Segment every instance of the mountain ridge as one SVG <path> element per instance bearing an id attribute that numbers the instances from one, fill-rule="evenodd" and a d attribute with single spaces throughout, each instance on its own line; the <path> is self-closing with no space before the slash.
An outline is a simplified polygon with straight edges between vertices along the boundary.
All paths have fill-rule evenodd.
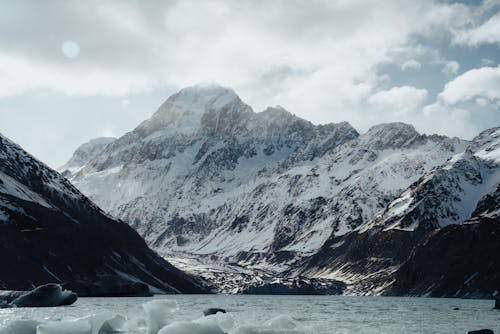
<path id="1" fill-rule="evenodd" d="M 207 291 L 202 281 L 177 269 L 150 250 L 138 234 L 125 223 L 113 219 L 82 194 L 65 178 L 26 152 L 18 145 L 0 135 L 0 237 L 0 259 L 5 267 L 17 268 L 13 271 L 4 270 L 0 274 L 0 285 L 3 289 L 26 290 L 48 282 L 62 283 L 76 281 L 92 284 L 100 281 L 106 277 L 114 277 L 115 282 L 120 279 L 126 282 L 145 283 L 155 292 L 171 293 Z M 109 289 L 102 293 L 111 293 Z"/>

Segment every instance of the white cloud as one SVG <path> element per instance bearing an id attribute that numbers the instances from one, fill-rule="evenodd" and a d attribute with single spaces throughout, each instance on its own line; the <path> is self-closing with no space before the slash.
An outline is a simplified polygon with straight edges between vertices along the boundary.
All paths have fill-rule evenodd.
<path id="1" fill-rule="evenodd" d="M 444 66 L 442 70 L 443 73 L 447 75 L 455 75 L 457 74 L 460 67 L 460 65 L 458 62 L 454 61 L 447 61 Z"/>
<path id="2" fill-rule="evenodd" d="M 488 20 L 482 24 L 474 28 L 457 32 L 455 38 L 455 42 L 459 44 L 464 44 L 474 46 L 484 43 L 500 43 L 500 13 L 495 14 Z"/>
<path id="3" fill-rule="evenodd" d="M 422 105 L 425 101 L 427 99 L 428 93 L 426 89 L 421 89 L 411 86 L 403 86 L 399 87 L 394 87 L 388 90 L 379 91 L 368 98 L 368 102 L 372 105 L 382 107 L 385 112 L 392 112 L 396 115 L 400 115 L 416 109 Z"/>
<path id="4" fill-rule="evenodd" d="M 420 89 L 415 87 L 409 86 L 403 86 L 399 87 L 394 87 L 388 90 L 381 91 L 374 94 L 369 98 L 369 102 L 373 104 L 382 104 L 398 106 L 403 106 L 410 105 L 415 107 L 421 104 L 427 97 L 428 93 L 426 89 Z"/>
<path id="5" fill-rule="evenodd" d="M 69 59 L 69 63 L 63 63 L 59 65 L 53 65 L 36 62 L 17 55 L 9 55 L 0 53 L 0 97 L 40 92 L 59 92 L 68 95 L 122 95 L 132 91 L 139 92 L 147 90 L 156 84 L 154 78 L 150 78 L 146 74 L 129 72 L 123 73 L 115 69 L 97 69 L 85 67 L 80 67 L 70 62 L 74 61 Z"/>
<path id="6" fill-rule="evenodd" d="M 105 128 L 102 132 L 102 137 L 109 137 L 116 138 L 117 136 L 115 131 L 111 128 Z"/>
<path id="7" fill-rule="evenodd" d="M 444 90 L 439 95 L 440 99 L 447 104 L 458 104 L 456 103 L 467 101 L 476 97 L 483 97 L 491 100 L 500 99 L 500 66 L 496 67 L 484 67 L 467 71 L 446 84 Z"/>
<path id="8" fill-rule="evenodd" d="M 315 103 L 316 114 L 309 118 L 317 122 L 332 121 L 331 111 L 351 108 L 372 89 L 376 81 L 374 67 L 388 59 L 388 52 L 395 48 L 404 47 L 415 34 L 429 34 L 454 23 L 453 17 L 465 17 L 469 7 L 455 4 L 437 4 L 432 1 L 389 0 L 382 3 L 373 3 L 359 0 L 333 2 L 326 0 L 312 2 L 278 0 L 270 2 L 212 0 L 202 2 L 190 0 L 166 2 L 146 2 L 98 1 L 90 0 L 84 4 L 71 1 L 62 6 L 50 3 L 37 6 L 35 1 L 31 11 L 10 13 L 18 7 L 0 8 L 5 14 L 20 20 L 0 20 L 0 30 L 16 33 L 0 33 L 1 59 L 23 53 L 23 58 L 11 58 L 5 77 L 0 79 L 0 96 L 18 95 L 39 90 L 78 95 L 128 95 L 162 86 L 180 87 L 203 81 L 215 81 L 233 88 L 259 110 L 272 103 L 285 104 L 299 114 L 310 116 L 310 102 L 303 93 L 308 89 L 317 89 L 307 93 L 318 97 L 322 104 Z M 60 44 L 70 39 L 79 45 L 80 51 L 77 59 L 64 59 L 60 53 Z M 402 67 L 417 69 L 420 64 L 412 58 Z M 39 29 L 26 29 L 23 22 L 36 21 Z M 89 34 L 89 29 L 98 33 Z M 14 85 L 7 84 L 14 79 Z"/>
<path id="9" fill-rule="evenodd" d="M 425 106 L 414 122 L 416 128 L 425 133 L 431 134 L 434 133 L 445 133 L 449 136 L 455 136 L 461 138 L 466 138 L 470 139 L 477 135 L 482 128 L 471 122 L 470 111 L 466 109 L 459 108 L 445 104 L 440 101 L 438 101 L 429 105 Z"/>
<path id="10" fill-rule="evenodd" d="M 489 100 L 485 98 L 481 97 L 479 97 L 475 99 L 476 104 L 478 104 L 478 105 L 483 107 L 488 105 L 489 104 Z"/>
<path id="11" fill-rule="evenodd" d="M 130 103 L 130 100 L 128 99 L 123 99 L 121 103 L 123 108 L 125 109 L 129 107 Z"/>
<path id="12" fill-rule="evenodd" d="M 421 63 L 413 59 L 411 59 L 406 61 L 401 65 L 401 69 L 404 71 L 408 69 L 412 69 L 417 70 L 421 68 Z"/>
<path id="13" fill-rule="evenodd" d="M 482 58 L 481 61 L 480 60 L 482 66 L 491 66 L 495 64 L 496 63 L 492 60 L 488 58 Z"/>

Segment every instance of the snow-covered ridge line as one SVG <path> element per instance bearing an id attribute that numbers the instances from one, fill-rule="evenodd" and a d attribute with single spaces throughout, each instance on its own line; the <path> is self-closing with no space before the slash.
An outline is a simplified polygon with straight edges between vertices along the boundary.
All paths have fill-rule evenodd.
<path id="1" fill-rule="evenodd" d="M 0 185 L 0 193 L 36 203 L 49 207 L 83 206 L 94 209 L 99 210 L 96 206 L 82 195 L 68 180 L 57 173 L 25 151 L 19 146 L 3 136 L 0 136 L 0 163 L 1 167 L 0 172 L 3 180 Z M 47 193 L 51 196 L 43 196 L 39 193 Z"/>
<path id="2" fill-rule="evenodd" d="M 464 152 L 455 155 L 442 165 L 437 167 L 423 176 L 389 204 L 386 210 L 375 219 L 375 226 L 382 226 L 386 229 L 396 228 L 408 230 L 414 230 L 418 228 L 438 228 L 453 224 L 459 224 L 469 219 L 476 214 L 479 203 L 489 196 L 497 191 L 500 181 L 500 128 L 493 128 L 482 132 L 472 140 Z"/>

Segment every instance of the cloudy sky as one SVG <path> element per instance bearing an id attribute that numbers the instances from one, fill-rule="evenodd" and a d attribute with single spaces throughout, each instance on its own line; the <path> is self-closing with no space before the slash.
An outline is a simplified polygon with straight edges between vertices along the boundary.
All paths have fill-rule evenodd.
<path id="1" fill-rule="evenodd" d="M 215 82 L 232 88 L 257 112 L 269 105 L 281 105 L 293 113 L 316 123 L 348 121 L 360 131 L 365 131 L 372 125 L 383 122 L 400 121 L 412 123 L 419 131 L 471 138 L 482 129 L 500 125 L 500 0 L 469 1 L 393 0 L 375 1 L 363 0 L 213 0 L 150 1 L 0 0 L 0 133 L 11 138 L 37 157 L 53 167 L 63 164 L 80 144 L 94 137 L 122 135 L 150 116 L 167 97 L 182 87 L 202 82 Z"/>

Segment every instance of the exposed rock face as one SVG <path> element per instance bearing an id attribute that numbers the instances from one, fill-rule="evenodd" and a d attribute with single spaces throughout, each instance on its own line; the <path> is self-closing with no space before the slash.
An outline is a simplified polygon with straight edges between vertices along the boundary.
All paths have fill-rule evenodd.
<path id="1" fill-rule="evenodd" d="M 148 285 L 142 282 L 134 281 L 122 277 L 110 276 L 106 276 L 104 277 L 100 277 L 98 281 L 87 281 L 83 280 L 73 281 L 63 283 L 63 287 L 76 293 L 80 297 L 148 297 L 154 295 Z"/>
<path id="2" fill-rule="evenodd" d="M 210 309 L 205 309 L 203 312 L 204 316 L 215 315 L 213 314 L 222 313 L 227 313 L 226 310 L 219 308 L 208 308 Z"/>
<path id="3" fill-rule="evenodd" d="M 359 295 L 368 294 L 382 294 L 385 289 L 393 280 L 393 274 L 409 257 L 413 248 L 426 236 L 420 232 L 408 232 L 394 229 L 387 231 L 369 231 L 361 233 L 353 232 L 343 236 L 333 237 L 326 242 L 315 254 L 296 263 L 288 270 L 287 275 L 292 276 L 299 275 L 335 279 L 347 283 L 346 293 Z"/>
<path id="4" fill-rule="evenodd" d="M 115 220 L 108 216 L 83 195 L 62 176 L 38 161 L 6 138 L 0 136 L 0 261 L 4 268 L 15 268 L 15 270 L 0 270 L 0 287 L 4 289 L 27 290 L 37 285 L 53 282 L 59 283 L 76 280 L 96 281 L 104 275 L 127 278 L 137 282 L 143 282 L 154 288 L 158 292 L 200 292 L 205 290 L 197 279 L 178 270 L 148 248 L 138 234 L 125 223 Z"/>
<path id="5" fill-rule="evenodd" d="M 302 278 L 295 278 L 293 279 L 274 279 L 273 281 L 263 282 L 245 287 L 241 291 L 242 294 L 265 295 L 338 295 L 343 293 L 346 288 L 346 284 L 342 282 L 333 280 Z"/>
<path id="6" fill-rule="evenodd" d="M 499 258 L 488 254 L 497 254 L 500 250 L 500 225 L 498 220 L 484 219 L 461 225 L 450 225 L 436 232 L 415 249 L 409 258 L 396 273 L 394 283 L 387 289 L 386 294 L 395 295 L 426 295 L 436 297 L 490 298 L 498 289 L 500 282 L 500 274 L 498 270 L 500 263 Z"/>

